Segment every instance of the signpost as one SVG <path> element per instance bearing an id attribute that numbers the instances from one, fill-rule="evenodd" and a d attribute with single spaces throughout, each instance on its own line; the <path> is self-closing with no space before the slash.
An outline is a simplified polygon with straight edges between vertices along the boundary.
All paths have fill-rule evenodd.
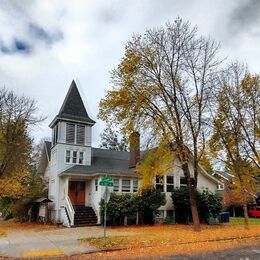
<path id="1" fill-rule="evenodd" d="M 105 202 L 104 217 L 104 239 L 106 239 L 106 226 L 107 216 L 106 218 L 107 212 L 108 195 L 108 187 L 113 187 L 113 178 L 111 177 L 104 177 L 99 183 L 100 186 L 105 186 L 105 190 L 104 197 Z"/>

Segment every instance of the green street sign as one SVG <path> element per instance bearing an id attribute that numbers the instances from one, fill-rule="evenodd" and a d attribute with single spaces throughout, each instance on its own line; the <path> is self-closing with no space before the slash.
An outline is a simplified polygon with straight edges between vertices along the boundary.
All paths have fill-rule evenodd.
<path id="1" fill-rule="evenodd" d="M 104 177 L 104 179 L 103 177 L 101 181 L 106 181 L 113 182 L 113 178 L 111 177 Z"/>
<path id="2" fill-rule="evenodd" d="M 99 182 L 100 187 L 101 186 L 104 186 L 113 187 L 113 182 L 103 181 L 103 180 Z"/>

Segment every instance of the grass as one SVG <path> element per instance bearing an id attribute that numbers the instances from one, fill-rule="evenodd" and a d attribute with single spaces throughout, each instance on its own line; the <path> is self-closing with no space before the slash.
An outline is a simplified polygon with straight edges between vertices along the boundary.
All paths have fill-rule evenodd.
<path id="1" fill-rule="evenodd" d="M 242 217 L 230 217 L 230 223 L 233 224 L 237 224 L 241 225 L 244 224 L 244 218 Z M 260 225 L 260 218 L 249 218 L 249 225 Z"/>

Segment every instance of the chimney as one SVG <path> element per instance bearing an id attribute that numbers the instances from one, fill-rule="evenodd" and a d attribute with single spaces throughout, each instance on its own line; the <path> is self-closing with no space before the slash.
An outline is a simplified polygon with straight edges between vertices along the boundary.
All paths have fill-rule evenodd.
<path id="1" fill-rule="evenodd" d="M 129 139 L 130 143 L 130 153 L 129 168 L 131 168 L 135 167 L 138 162 L 139 162 L 140 158 L 140 134 L 138 132 L 134 132 L 130 135 Z"/>

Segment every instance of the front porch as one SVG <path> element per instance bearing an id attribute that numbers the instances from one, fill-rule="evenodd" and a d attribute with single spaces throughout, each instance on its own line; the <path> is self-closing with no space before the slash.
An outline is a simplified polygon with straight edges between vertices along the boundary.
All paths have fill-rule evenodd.
<path id="1" fill-rule="evenodd" d="M 91 178 L 79 176 L 65 176 L 60 178 L 60 182 L 61 200 L 60 212 L 61 218 L 63 225 L 70 227 L 79 226 L 95 225 L 98 223 L 97 212 L 98 210 L 96 209 L 92 199 L 93 187 L 93 179 Z"/>

